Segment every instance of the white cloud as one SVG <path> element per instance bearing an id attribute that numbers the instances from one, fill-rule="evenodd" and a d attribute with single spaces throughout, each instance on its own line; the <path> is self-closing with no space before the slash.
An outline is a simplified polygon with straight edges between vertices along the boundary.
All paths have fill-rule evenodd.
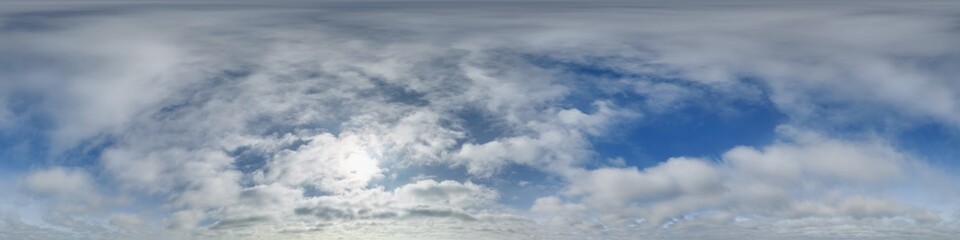
<path id="1" fill-rule="evenodd" d="M 231 167 L 233 159 L 226 156 L 223 152 L 213 151 L 188 151 L 181 149 L 170 149 L 166 151 L 152 152 L 143 154 L 121 149 L 109 149 L 103 155 L 103 161 L 104 167 L 118 185 L 128 189 L 144 192 L 150 194 L 169 194 L 173 200 L 172 204 L 179 207 L 217 207 L 232 204 L 240 190 L 239 182 L 240 174 Z"/>
<path id="2" fill-rule="evenodd" d="M 99 204 L 102 199 L 91 176 L 83 170 L 77 169 L 69 169 L 61 167 L 56 167 L 33 172 L 26 176 L 23 183 L 25 188 L 31 192 L 44 196 L 50 196 L 65 200 L 75 200 L 80 202 L 94 205 Z"/>
<path id="3" fill-rule="evenodd" d="M 665 227 L 681 235 L 690 229 L 674 227 L 678 224 L 712 224 L 727 225 L 735 223 L 737 219 L 772 218 L 771 224 L 798 219 L 842 219 L 851 218 L 857 221 L 868 219 L 890 221 L 897 219 L 907 222 L 916 228 L 923 229 L 938 225 L 942 219 L 935 210 L 913 205 L 883 193 L 901 186 L 901 176 L 912 176 L 930 172 L 909 162 L 917 161 L 881 142 L 832 139 L 815 133 L 782 126 L 780 141 L 760 150 L 749 147 L 736 147 L 727 152 L 717 164 L 706 160 L 685 158 L 673 158 L 657 165 L 640 170 L 633 168 L 604 168 L 575 172 L 568 174 L 570 185 L 563 195 L 570 201 L 564 201 L 556 197 L 547 197 L 536 200 L 531 211 L 551 216 L 549 223 L 579 226 L 578 222 L 589 221 L 614 229 Z M 765 225 L 761 228 L 772 228 L 778 225 Z"/>
<path id="4" fill-rule="evenodd" d="M 609 102 L 599 102 L 593 102 L 595 112 L 588 114 L 576 108 L 570 109 L 551 109 L 543 112 L 542 120 L 537 119 L 528 121 L 522 126 L 516 126 L 520 132 L 530 132 L 522 135 L 501 138 L 481 144 L 473 143 L 464 144 L 453 157 L 466 166 L 470 173 L 482 176 L 489 176 L 506 165 L 513 164 L 532 166 L 555 172 L 569 171 L 573 167 L 592 157 L 588 137 L 601 135 L 607 131 L 608 126 L 619 118 L 632 118 L 639 114 L 628 110 L 614 109 Z"/>
<path id="5" fill-rule="evenodd" d="M 903 168 L 907 167 L 906 156 L 887 145 L 880 143 L 860 143 L 829 139 L 814 133 L 800 132 L 788 127 L 783 127 L 780 131 L 789 136 L 791 142 L 778 143 L 759 150 L 748 147 L 737 147 L 724 154 L 724 159 L 728 160 L 735 168 L 742 169 L 742 174 L 753 174 L 769 181 L 789 181 L 796 182 L 810 175 L 819 178 L 835 179 L 840 182 L 851 183 L 891 182 L 897 180 L 903 176 Z"/>
<path id="6" fill-rule="evenodd" d="M 345 133 L 338 137 L 328 134 L 322 134 L 307 140 L 311 142 L 294 151 L 288 149 L 277 154 L 264 171 L 263 183 L 279 182 L 289 185 L 300 185 L 311 186 L 324 191 L 334 193 L 340 193 L 365 188 L 371 180 L 383 177 L 375 155 L 371 156 L 371 146 L 366 145 L 365 140 L 360 136 Z"/>
<path id="7" fill-rule="evenodd" d="M 567 194 L 577 195 L 582 194 L 588 196 L 584 201 L 594 206 L 601 206 L 613 209 L 627 207 L 634 202 L 668 200 L 679 196 L 696 195 L 713 191 L 722 191 L 721 174 L 715 167 L 701 160 L 682 158 L 674 158 L 655 166 L 639 171 L 635 168 L 604 168 L 573 174 L 571 178 L 576 179 Z"/>

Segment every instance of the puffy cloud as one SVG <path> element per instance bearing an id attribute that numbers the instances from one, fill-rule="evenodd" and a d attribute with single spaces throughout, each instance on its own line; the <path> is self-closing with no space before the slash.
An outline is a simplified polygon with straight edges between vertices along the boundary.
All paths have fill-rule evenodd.
<path id="1" fill-rule="evenodd" d="M 827 138 L 818 134 L 782 125 L 780 141 L 760 150 L 750 147 L 735 147 L 724 154 L 720 162 L 687 158 L 673 158 L 657 165 L 643 169 L 608 167 L 569 173 L 570 186 L 563 194 L 567 200 L 556 197 L 546 197 L 537 200 L 530 210 L 550 217 L 549 223 L 572 226 L 583 226 L 582 221 L 616 229 L 626 229 L 640 227 L 662 227 L 675 229 L 674 234 L 693 233 L 681 226 L 688 224 L 708 224 L 733 225 L 743 219 L 774 219 L 772 223 L 802 219 L 837 219 L 903 221 L 920 229 L 937 226 L 942 219 L 934 210 L 922 208 L 886 195 L 884 191 L 900 187 L 898 177 L 919 175 L 928 171 L 909 162 L 916 162 L 887 144 L 870 140 L 856 141 Z M 762 228 L 773 228 L 777 225 L 767 225 Z"/>
<path id="2" fill-rule="evenodd" d="M 103 163 L 106 170 L 121 187 L 153 194 L 170 194 L 175 200 L 172 204 L 183 207 L 216 207 L 231 204 L 240 190 L 239 181 L 240 174 L 231 168 L 232 158 L 227 157 L 223 152 L 213 151 L 188 151 L 181 149 L 171 149 L 164 151 L 141 153 L 124 149 L 109 149 L 103 153 Z"/>
<path id="3" fill-rule="evenodd" d="M 736 168 L 743 169 L 743 174 L 752 174 L 771 181 L 796 181 L 807 175 L 814 175 L 820 178 L 831 178 L 845 183 L 860 182 L 868 183 L 873 182 L 894 181 L 903 176 L 902 169 L 906 167 L 907 162 L 906 156 L 885 144 L 879 143 L 857 143 L 825 138 L 817 134 L 806 132 L 797 132 L 794 128 L 784 127 L 779 130 L 788 135 L 797 135 L 791 137 L 792 142 L 775 144 L 760 150 L 748 147 L 736 147 L 723 155 Z"/>
<path id="4" fill-rule="evenodd" d="M 626 207 L 634 201 L 656 201 L 674 198 L 678 196 L 693 195 L 713 191 L 722 190 L 723 186 L 720 183 L 721 173 L 708 163 L 700 160 L 681 158 L 674 158 L 653 167 L 648 168 L 641 172 L 634 168 L 602 168 L 571 176 L 575 181 L 569 190 L 569 194 L 583 194 L 589 197 L 583 201 L 589 202 L 593 205 L 601 206 L 605 205 L 611 208 L 619 208 Z"/>
<path id="5" fill-rule="evenodd" d="M 263 182 L 267 183 L 278 182 L 289 185 L 298 185 L 311 186 L 326 192 L 336 193 L 365 188 L 370 181 L 382 176 L 378 161 L 374 156 L 370 156 L 370 146 L 365 146 L 364 140 L 359 136 L 343 134 L 339 138 L 329 134 L 322 134 L 309 139 L 310 143 L 302 146 L 295 151 L 291 150 L 283 151 L 277 154 L 264 171 Z"/>
<path id="6" fill-rule="evenodd" d="M 90 175 L 84 171 L 79 169 L 69 169 L 61 167 L 56 167 L 33 172 L 26 176 L 23 183 L 25 188 L 31 192 L 44 196 L 50 196 L 64 200 L 74 200 L 89 204 L 99 204 L 102 198 L 99 194 L 95 183 Z"/>
<path id="7" fill-rule="evenodd" d="M 463 144 L 454 157 L 465 164 L 471 173 L 483 176 L 489 176 L 505 165 L 514 164 L 533 166 L 555 172 L 568 171 L 571 167 L 581 163 L 592 156 L 589 140 L 590 135 L 601 135 L 618 118 L 632 118 L 639 114 L 629 110 L 615 109 L 607 102 L 598 101 L 593 103 L 595 112 L 588 114 L 576 108 L 570 109 L 553 109 L 545 112 L 546 118 L 541 121 L 533 120 L 518 128 L 530 132 L 530 134 L 501 138 L 481 144 L 473 143 Z"/>

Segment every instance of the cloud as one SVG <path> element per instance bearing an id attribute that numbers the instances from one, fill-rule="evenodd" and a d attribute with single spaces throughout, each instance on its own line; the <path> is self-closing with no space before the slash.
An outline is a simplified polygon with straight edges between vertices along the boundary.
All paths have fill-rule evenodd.
<path id="1" fill-rule="evenodd" d="M 903 168 L 907 167 L 907 156 L 889 146 L 882 143 L 858 143 L 826 138 L 815 133 L 805 132 L 799 132 L 795 129 L 784 127 L 779 130 L 789 136 L 793 142 L 786 142 L 772 145 L 759 150 L 748 147 L 740 147 L 732 149 L 724 154 L 724 159 L 729 160 L 734 167 L 743 169 L 744 174 L 752 174 L 773 181 L 797 181 L 810 175 L 817 178 L 834 179 L 841 182 L 850 183 L 865 183 L 889 181 L 895 181 L 903 176 Z"/>
<path id="2" fill-rule="evenodd" d="M 781 125 L 781 140 L 760 150 L 749 147 L 736 147 L 730 150 L 717 162 L 702 159 L 674 158 L 645 169 L 608 167 L 569 173 L 570 186 L 561 195 L 541 198 L 535 201 L 530 211 L 543 214 L 551 224 L 583 227 L 592 224 L 615 229 L 646 228 L 654 229 L 658 227 L 677 230 L 674 234 L 687 233 L 687 229 L 674 225 L 705 224 L 733 225 L 743 219 L 776 219 L 769 224 L 804 219 L 846 219 L 853 221 L 903 221 L 920 230 L 939 225 L 942 219 L 936 212 L 885 196 L 884 191 L 898 187 L 900 176 L 920 174 L 927 171 L 908 163 L 916 160 L 881 142 L 830 139 L 816 133 Z M 761 228 L 771 228 L 777 225 L 765 225 Z"/>
<path id="3" fill-rule="evenodd" d="M 531 134 L 502 138 L 481 144 L 469 143 L 463 145 L 456 154 L 454 158 L 464 163 L 470 173 L 484 176 L 488 176 L 504 166 L 511 164 L 529 165 L 555 172 L 567 171 L 570 167 L 578 164 L 592 155 L 588 138 L 592 135 L 601 135 L 618 118 L 632 118 L 639 114 L 629 110 L 615 109 L 607 102 L 593 102 L 595 112 L 588 114 L 578 109 L 554 109 L 544 112 L 546 118 L 543 122 L 535 120 L 530 121 L 520 127 Z"/>
<path id="4" fill-rule="evenodd" d="M 369 155 L 363 139 L 359 136 L 344 134 L 340 139 L 329 134 L 323 134 L 309 139 L 310 143 L 294 151 L 280 152 L 267 167 L 264 174 L 264 183 L 279 182 L 290 185 L 303 185 L 312 186 L 326 192 L 339 193 L 354 189 L 363 188 L 373 179 L 382 177 L 381 170 L 376 159 Z"/>
<path id="5" fill-rule="evenodd" d="M 493 204 L 498 197 L 497 192 L 479 185 L 469 182 L 463 184 L 448 180 L 440 182 L 432 180 L 424 180 L 406 185 L 395 190 L 399 198 L 404 199 L 411 204 L 441 206 L 443 205 L 465 207 L 475 207 Z"/>
<path id="6" fill-rule="evenodd" d="M 257 186 L 244 191 L 239 202 L 214 213 L 221 219 L 208 228 L 227 235 L 240 233 L 258 235 L 269 234 L 281 231 L 308 231 L 314 226 L 329 234 L 345 229 L 358 228 L 365 228 L 369 225 L 381 225 L 412 232 L 404 222 L 417 222 L 421 224 L 438 225 L 438 230 L 453 229 L 456 225 L 465 224 L 484 226 L 499 226 L 500 221 L 518 221 L 524 219 L 514 215 L 491 212 L 489 208 L 499 206 L 495 201 L 499 194 L 494 190 L 468 182 L 464 183 L 449 181 L 423 180 L 401 186 L 391 191 L 387 191 L 381 188 L 358 190 L 336 194 L 305 197 L 304 191 L 298 188 L 278 184 Z M 390 233 L 382 228 L 370 232 Z"/>
<path id="7" fill-rule="evenodd" d="M 32 199 L 29 210 L 5 206 L 0 234 L 49 238 L 324 238 L 629 239 L 644 235 L 654 239 L 800 238 L 947 238 L 958 229 L 947 208 L 928 203 L 934 199 L 952 199 L 937 188 L 957 181 L 912 151 L 896 144 L 896 131 L 925 123 L 956 128 L 960 122 L 956 63 L 960 54 L 953 5 L 945 3 L 854 2 L 828 7 L 798 2 L 757 2 L 513 3 L 463 2 L 409 3 L 280 3 L 249 5 L 212 1 L 204 3 L 56 4 L 0 4 L 0 56 L 0 129 L 31 129 L 0 134 L 0 146 L 24 143 L 40 169 L 21 175 L 25 195 L 48 201 L 82 202 L 102 207 L 73 212 Z M 785 118 L 773 141 L 694 157 L 682 151 L 653 163 L 618 155 L 633 150 L 598 147 L 641 119 L 657 123 L 656 115 L 695 106 L 718 111 L 737 111 L 734 101 L 767 104 Z M 915 185 L 921 197 L 904 196 L 901 189 Z M 524 194 L 508 193 L 519 184 Z M 16 172 L 24 166 L 0 166 Z M 433 176 L 428 180 L 401 176 Z M 618 159 L 612 168 L 604 159 Z"/>
<path id="8" fill-rule="evenodd" d="M 569 190 L 569 194 L 584 194 L 590 196 L 585 200 L 595 205 L 607 205 L 611 208 L 620 208 L 625 207 L 634 201 L 656 201 L 674 198 L 678 196 L 694 195 L 711 191 L 722 190 L 723 186 L 719 185 L 720 177 L 719 171 L 709 164 L 699 160 L 683 158 L 673 158 L 656 166 L 645 169 L 642 173 L 635 168 L 602 168 L 583 173 L 583 177 L 576 173 L 572 178 L 578 179 Z"/>
<path id="9" fill-rule="evenodd" d="M 96 185 L 93 181 L 92 177 L 84 171 L 79 169 L 69 169 L 61 167 L 56 167 L 48 169 L 41 170 L 30 173 L 24 179 L 23 185 L 30 192 L 43 196 L 47 196 L 62 200 L 74 200 L 83 203 L 97 205 L 102 201 L 102 197 L 98 193 Z"/>
<path id="10" fill-rule="evenodd" d="M 231 169 L 232 159 L 226 156 L 223 152 L 213 151 L 188 151 L 181 149 L 173 149 L 143 154 L 121 149 L 110 149 L 104 152 L 104 167 L 118 185 L 125 188 L 152 194 L 169 194 L 174 200 L 173 205 L 184 207 L 215 207 L 229 204 L 233 201 L 240 190 L 238 172 Z"/>

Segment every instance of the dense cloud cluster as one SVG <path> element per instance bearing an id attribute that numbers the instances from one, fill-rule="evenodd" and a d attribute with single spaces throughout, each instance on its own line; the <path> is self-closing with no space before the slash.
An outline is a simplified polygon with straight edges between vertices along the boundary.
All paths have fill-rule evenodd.
<path id="1" fill-rule="evenodd" d="M 960 46 L 957 13 L 960 3 L 857 1 L 828 7 L 808 3 L 733 1 L 722 3 L 649 1 L 593 3 L 388 2 L 178 3 L 0 3 L 0 145 L 4 185 L 0 190 L 0 235 L 21 239 L 317 238 L 380 239 L 634 239 L 639 235 L 655 239 L 800 239 L 830 237 L 840 239 L 946 239 L 960 233 L 957 178 L 944 169 L 957 166 L 929 161 L 924 154 L 896 143 L 899 131 L 920 124 L 934 124 L 955 132 L 960 126 Z M 631 141 L 623 129 L 695 106 L 722 114 L 739 114 L 743 105 L 766 105 L 783 116 L 764 145 L 745 143 L 707 156 L 682 153 L 652 163 L 611 155 L 596 146 L 603 141 Z"/>

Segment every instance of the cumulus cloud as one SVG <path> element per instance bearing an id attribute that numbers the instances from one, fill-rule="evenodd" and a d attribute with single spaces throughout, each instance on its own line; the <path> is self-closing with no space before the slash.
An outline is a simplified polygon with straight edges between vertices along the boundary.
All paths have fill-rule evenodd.
<path id="1" fill-rule="evenodd" d="M 348 135 L 338 138 L 328 134 L 323 134 L 309 139 L 310 143 L 301 147 L 295 151 L 286 151 L 278 153 L 267 167 L 263 178 L 266 183 L 279 182 L 289 185 L 305 185 L 314 187 L 327 192 L 337 193 L 366 187 L 369 181 L 382 176 L 377 160 L 370 156 L 361 138 L 357 136 Z"/>
<path id="2" fill-rule="evenodd" d="M 773 223 L 804 219 L 830 219 L 902 221 L 919 229 L 931 228 L 940 224 L 941 218 L 936 212 L 885 196 L 875 189 L 895 188 L 900 177 L 928 172 L 908 163 L 918 160 L 908 158 L 887 144 L 876 142 L 863 142 L 825 138 L 818 134 L 781 126 L 781 140 L 760 150 L 750 147 L 736 147 L 726 152 L 718 162 L 703 159 L 675 158 L 645 169 L 608 167 L 570 173 L 571 184 L 562 195 L 538 199 L 530 210 L 534 212 L 545 213 L 550 223 L 583 226 L 568 219 L 593 219 L 590 223 L 615 228 L 672 228 L 676 225 L 733 224 L 758 219 L 779 219 Z M 777 225 L 765 225 L 756 227 L 773 228 Z"/>
<path id="3" fill-rule="evenodd" d="M 77 169 L 69 169 L 61 167 L 55 167 L 50 169 L 36 171 L 31 173 L 24 178 L 23 186 L 29 191 L 44 196 L 54 197 L 65 200 L 75 200 L 83 203 L 94 204 L 99 204 L 101 198 L 91 176 L 83 170 Z"/>
<path id="4" fill-rule="evenodd" d="M 865 183 L 889 181 L 895 181 L 904 175 L 904 168 L 908 167 L 906 156 L 886 144 L 880 143 L 859 143 L 825 138 L 816 133 L 800 132 L 788 127 L 783 127 L 780 131 L 789 136 L 789 142 L 782 142 L 760 149 L 745 147 L 737 147 L 725 153 L 723 157 L 728 160 L 735 168 L 743 169 L 744 174 L 756 175 L 762 178 L 772 181 L 798 181 L 809 176 L 819 179 L 834 179 L 841 182 L 850 183 Z"/>

